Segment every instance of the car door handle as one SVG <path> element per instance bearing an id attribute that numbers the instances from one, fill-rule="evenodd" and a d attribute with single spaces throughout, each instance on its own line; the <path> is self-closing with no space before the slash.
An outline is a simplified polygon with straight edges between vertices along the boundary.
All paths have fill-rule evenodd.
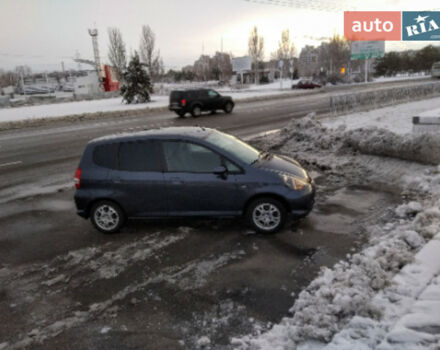
<path id="1" fill-rule="evenodd" d="M 170 183 L 174 185 L 184 184 L 183 183 L 183 182 L 181 178 L 177 177 L 171 177 L 170 179 Z"/>

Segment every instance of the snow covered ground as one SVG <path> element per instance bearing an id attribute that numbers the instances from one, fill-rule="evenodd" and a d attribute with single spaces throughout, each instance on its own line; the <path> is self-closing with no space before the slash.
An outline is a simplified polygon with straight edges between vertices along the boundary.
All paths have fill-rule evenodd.
<path id="1" fill-rule="evenodd" d="M 301 292 L 290 310 L 292 317 L 286 317 L 278 324 L 267 330 L 256 323 L 253 334 L 230 340 L 235 349 L 284 350 L 288 349 L 311 350 L 365 350 L 369 349 L 386 350 L 436 350 L 440 349 L 440 261 L 438 254 L 440 247 L 440 165 L 425 166 L 426 159 L 417 159 L 419 146 L 432 149 L 431 154 L 438 153 L 438 146 L 433 146 L 440 138 L 439 134 L 415 143 L 413 135 L 404 133 L 411 128 L 401 128 L 402 117 L 410 119 L 412 113 L 426 111 L 422 103 L 436 109 L 440 99 L 407 104 L 363 114 L 362 118 L 354 114 L 342 121 L 325 122 L 334 129 L 328 129 L 316 120 L 316 116 L 294 121 L 279 133 L 259 140 L 257 144 L 269 150 L 273 148 L 290 155 L 311 166 L 315 165 L 327 177 L 336 172 L 344 172 L 346 176 L 363 177 L 370 181 L 375 179 L 400 189 L 404 203 L 396 208 L 390 208 L 386 222 L 377 217 L 377 225 L 366 227 L 369 241 L 361 252 L 347 256 L 347 261 L 341 261 L 331 268 L 323 268 L 320 274 L 306 289 Z M 405 155 L 383 157 L 387 152 L 391 154 L 404 145 L 408 147 Z M 375 153 L 379 143 L 385 151 L 380 157 Z M 378 125 L 387 127 L 389 131 L 383 132 Z M 363 130 L 349 130 L 360 126 L 361 122 Z M 351 141 L 357 137 L 357 144 Z"/>
<path id="2" fill-rule="evenodd" d="M 429 74 L 428 76 L 423 73 L 417 73 L 415 74 L 410 75 L 408 74 L 397 74 L 396 76 L 386 77 L 384 76 L 375 78 L 374 81 L 377 82 L 397 81 L 399 80 L 418 79 L 424 78 L 425 77 L 429 77 Z"/>
<path id="3" fill-rule="evenodd" d="M 0 109 L 0 122 L 16 121 L 41 118 L 51 118 L 88 113 L 105 112 L 148 108 L 163 107 L 168 105 L 168 97 L 162 96 L 152 96 L 152 102 L 145 104 L 135 104 L 131 105 L 123 104 L 121 98 L 115 98 L 85 101 L 81 101 L 41 105 L 6 108 Z"/>

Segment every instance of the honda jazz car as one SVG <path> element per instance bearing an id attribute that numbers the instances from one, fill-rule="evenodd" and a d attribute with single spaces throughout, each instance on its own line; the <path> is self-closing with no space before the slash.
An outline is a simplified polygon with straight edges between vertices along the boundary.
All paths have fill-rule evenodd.
<path id="1" fill-rule="evenodd" d="M 304 217 L 311 211 L 314 203 L 315 187 L 311 178 L 298 162 L 287 157 L 259 151 L 237 138 L 213 129 L 194 127 L 172 127 L 104 137 L 93 140 L 87 144 L 74 177 L 76 192 L 74 197 L 78 215 L 89 219 L 100 232 L 111 233 L 118 231 L 129 218 L 210 217 L 243 217 L 251 227 L 260 232 L 271 233 L 278 231 L 282 228 L 289 214 L 295 218 Z"/>

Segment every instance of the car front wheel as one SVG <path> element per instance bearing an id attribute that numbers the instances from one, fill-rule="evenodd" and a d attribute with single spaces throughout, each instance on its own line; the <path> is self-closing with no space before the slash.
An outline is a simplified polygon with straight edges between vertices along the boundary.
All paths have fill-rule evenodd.
<path id="1" fill-rule="evenodd" d="M 91 220 L 96 229 L 104 233 L 108 233 L 108 234 L 117 232 L 123 226 L 125 219 L 124 213 L 120 207 L 116 203 L 109 201 L 100 201 L 94 205 L 91 211 Z"/>
<path id="2" fill-rule="evenodd" d="M 259 232 L 264 233 L 274 233 L 279 231 L 284 225 L 286 218 L 286 209 L 282 203 L 275 199 L 271 198 L 260 198 L 253 201 L 249 206 L 246 212 L 246 219 L 249 225 Z"/>

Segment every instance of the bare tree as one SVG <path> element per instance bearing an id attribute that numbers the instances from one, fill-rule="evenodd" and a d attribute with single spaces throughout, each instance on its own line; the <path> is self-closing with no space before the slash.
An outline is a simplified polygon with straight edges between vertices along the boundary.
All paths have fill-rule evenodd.
<path id="1" fill-rule="evenodd" d="M 126 46 L 123 40 L 122 35 L 119 29 L 115 27 L 108 28 L 109 44 L 109 48 L 108 46 L 109 51 L 108 56 L 109 60 L 119 76 L 119 80 L 123 78 L 123 74 L 126 69 L 127 65 Z"/>
<path id="2" fill-rule="evenodd" d="M 331 39 L 329 43 L 323 43 L 320 48 L 319 63 L 320 61 L 321 66 L 326 68 L 330 73 L 337 73 L 341 67 L 347 65 L 350 60 L 350 48 L 349 44 L 344 37 L 335 34 Z"/>
<path id="3" fill-rule="evenodd" d="M 155 34 L 148 25 L 143 25 L 142 30 L 140 44 L 140 54 L 142 61 L 147 67 L 152 78 L 155 80 L 163 74 L 164 70 L 163 65 L 163 61 L 160 55 L 160 51 L 155 51 Z"/>
<path id="4" fill-rule="evenodd" d="M 205 81 L 211 78 L 212 68 L 212 63 L 211 58 L 207 55 L 201 55 L 197 61 L 195 61 L 194 66 L 194 73 L 196 78 L 201 81 Z"/>
<path id="5" fill-rule="evenodd" d="M 23 76 L 24 77 L 28 76 L 32 74 L 32 71 L 30 67 L 26 65 L 15 66 L 15 71 L 19 76 Z"/>
<path id="6" fill-rule="evenodd" d="M 19 76 L 17 73 L 10 71 L 6 71 L 0 70 L 0 88 L 2 87 L 11 86 L 9 85 L 15 86 L 17 85 L 19 80 Z"/>
<path id="7" fill-rule="evenodd" d="M 282 31 L 281 37 L 281 41 L 279 41 L 279 45 L 277 51 L 271 56 L 278 61 L 282 60 L 284 61 L 283 72 L 287 74 L 294 58 L 296 52 L 295 45 L 291 42 L 290 37 L 290 33 L 289 29 L 287 29 Z"/>
<path id="8" fill-rule="evenodd" d="M 254 67 L 255 75 L 255 83 L 258 84 L 259 79 L 258 74 L 259 62 L 263 60 L 264 56 L 264 38 L 258 35 L 258 30 L 255 25 L 252 31 L 249 38 L 248 47 L 248 51 L 249 55 L 252 59 Z"/>
<path id="9" fill-rule="evenodd" d="M 214 73 L 215 79 L 223 81 L 229 80 L 231 78 L 232 74 L 232 64 L 230 55 L 226 53 L 216 52 L 215 56 L 211 59 L 212 63 L 212 72 Z"/>

